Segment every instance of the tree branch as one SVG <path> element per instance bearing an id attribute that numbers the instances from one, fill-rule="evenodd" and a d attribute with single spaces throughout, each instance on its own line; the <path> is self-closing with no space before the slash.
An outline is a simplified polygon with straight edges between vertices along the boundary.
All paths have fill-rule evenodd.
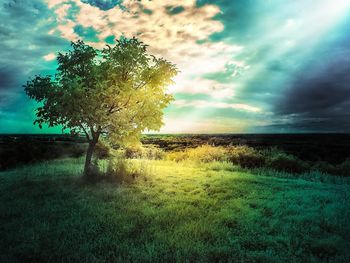
<path id="1" fill-rule="evenodd" d="M 91 139 L 88 133 L 82 124 L 80 124 L 80 126 L 85 134 L 89 142 L 90 140 L 91 142 Z"/>

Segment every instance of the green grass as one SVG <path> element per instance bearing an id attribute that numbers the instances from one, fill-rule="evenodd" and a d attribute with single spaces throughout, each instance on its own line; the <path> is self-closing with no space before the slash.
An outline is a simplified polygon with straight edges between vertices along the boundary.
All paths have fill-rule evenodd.
<path id="1" fill-rule="evenodd" d="M 65 159 L 25 167 L 0 173 L 0 262 L 23 261 L 70 261 L 97 262 L 101 261 L 132 262 L 292 262 L 350 262 L 350 183 L 341 184 L 292 178 L 265 176 L 237 169 L 227 164 L 213 164 L 177 163 L 170 161 L 132 161 L 141 165 L 146 173 L 131 184 L 115 184 L 102 181 L 94 184 L 81 181 L 82 159 Z"/>

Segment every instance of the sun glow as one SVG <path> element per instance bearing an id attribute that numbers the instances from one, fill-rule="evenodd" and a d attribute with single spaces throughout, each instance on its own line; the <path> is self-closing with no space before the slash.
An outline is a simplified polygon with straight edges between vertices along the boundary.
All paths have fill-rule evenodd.
<path id="1" fill-rule="evenodd" d="M 322 9 L 324 13 L 328 14 L 329 19 L 333 19 L 332 18 L 336 19 L 336 20 L 340 18 L 341 15 L 345 14 L 348 10 L 350 6 L 350 1 L 346 0 L 329 0 L 324 4 Z"/>

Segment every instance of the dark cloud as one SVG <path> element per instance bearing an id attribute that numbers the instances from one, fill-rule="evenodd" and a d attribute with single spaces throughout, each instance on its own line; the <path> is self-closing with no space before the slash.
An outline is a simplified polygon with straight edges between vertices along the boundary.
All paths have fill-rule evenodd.
<path id="1" fill-rule="evenodd" d="M 49 53 L 64 49 L 69 43 L 58 36 L 52 35 L 47 35 L 49 31 L 57 26 L 55 19 L 49 19 L 55 17 L 51 10 L 49 10 L 45 2 L 38 0 L 27 1 L 23 0 L 6 0 L 0 2 L 0 103 L 0 122 L 5 123 L 8 121 L 27 122 L 31 124 L 33 120 L 33 103 L 30 103 L 24 92 L 22 87 L 28 79 L 30 77 L 36 74 L 41 74 L 48 70 L 48 64 L 52 64 L 52 62 L 46 62 L 42 57 Z M 12 127 L 2 128 L 11 130 Z"/>
<path id="2" fill-rule="evenodd" d="M 287 115 L 283 118 L 279 120 L 279 116 L 274 116 L 274 121 L 272 121 L 272 124 L 268 125 L 257 126 L 251 127 L 250 131 L 260 132 L 265 133 L 277 132 L 278 133 L 293 133 L 300 132 L 317 133 L 322 132 L 327 133 L 331 132 L 332 133 L 348 133 L 350 130 L 350 113 L 346 112 L 331 111 L 326 111 L 322 113 L 321 112 L 317 113 L 309 114 L 310 113 L 293 114 Z"/>
<path id="3" fill-rule="evenodd" d="M 17 76 L 17 72 L 14 70 L 7 67 L 0 67 L 0 90 L 8 89 L 10 87 L 16 83 Z"/>
<path id="4" fill-rule="evenodd" d="M 329 66 L 325 70 L 320 72 L 315 76 L 304 76 L 299 80 L 294 83 L 292 88 L 285 93 L 281 103 L 277 105 L 278 111 L 283 114 L 302 113 L 311 113 L 327 111 L 337 107 L 341 107 L 342 104 L 350 100 L 350 87 L 349 89 L 350 77 L 349 72 L 350 66 L 341 65 L 340 68 L 335 69 Z"/>
<path id="5" fill-rule="evenodd" d="M 21 94 L 25 95 L 24 94 L 22 85 L 23 85 L 25 80 L 23 74 L 22 69 L 14 67 L 11 65 L 3 65 L 0 69 L 0 112 L 4 113 L 5 112 L 11 113 L 13 111 L 18 110 L 18 105 L 22 103 L 23 99 L 21 99 Z"/>
<path id="6" fill-rule="evenodd" d="M 235 90 L 235 101 L 269 109 L 273 115 L 271 119 L 272 124 L 260 128 L 261 132 L 285 130 L 296 131 L 350 131 L 350 27 L 350 17 L 338 17 L 334 24 L 320 36 L 307 35 L 293 47 L 283 50 L 286 41 L 295 37 L 304 32 L 296 31 L 288 35 L 285 31 L 287 19 L 291 18 L 311 18 L 313 13 L 306 13 L 312 9 L 316 11 L 322 4 L 316 5 L 311 1 L 307 0 L 303 2 L 297 1 L 287 4 L 283 1 L 278 0 L 262 1 L 223 1 L 198 0 L 198 5 L 213 3 L 219 5 L 223 12 L 216 17 L 226 25 L 223 31 L 215 34 L 211 37 L 212 41 L 223 41 L 241 44 L 246 48 L 235 59 L 244 60 L 251 68 L 238 77 L 228 78 L 230 71 L 209 76 L 223 82 L 235 82 L 239 85 Z M 304 28 L 306 32 L 324 21 L 308 21 L 315 22 L 315 25 L 309 24 L 310 28 Z M 324 24 L 325 29 L 330 25 Z"/>
<path id="7" fill-rule="evenodd" d="M 46 35 L 41 35 L 33 37 L 33 39 L 32 43 L 36 45 L 44 45 L 47 47 L 61 48 L 67 45 L 67 40 L 61 38 L 61 37 L 53 35 L 49 35 L 45 34 Z"/>
<path id="8" fill-rule="evenodd" d="M 93 6 L 95 6 L 103 10 L 108 10 L 118 5 L 121 5 L 122 1 L 123 0 L 81 0 L 81 2 L 89 4 Z"/>
<path id="9" fill-rule="evenodd" d="M 329 38 L 323 46 L 317 50 L 300 71 L 294 76 L 292 81 L 287 89 L 281 95 L 275 106 L 275 111 L 278 116 L 293 116 L 291 125 L 297 128 L 303 127 L 307 129 L 350 131 L 350 34 L 347 34 L 350 23 L 350 19 L 344 22 L 343 26 L 331 33 Z"/>
<path id="10" fill-rule="evenodd" d="M 49 22 L 48 19 L 53 14 L 42 1 L 36 0 L 32 1 L 14 0 L 11 1 L 5 1 L 0 8 L 0 15 L 1 19 L 0 28 L 3 35 L 3 39 L 0 43 L 1 54 L 0 59 L 1 64 L 11 65 L 16 68 L 20 68 L 22 72 L 26 72 L 29 69 L 35 69 L 42 56 L 50 52 L 53 50 L 52 46 L 56 46 L 63 42 L 59 41 L 57 36 L 48 36 L 48 31 L 56 26 L 55 19 Z"/>

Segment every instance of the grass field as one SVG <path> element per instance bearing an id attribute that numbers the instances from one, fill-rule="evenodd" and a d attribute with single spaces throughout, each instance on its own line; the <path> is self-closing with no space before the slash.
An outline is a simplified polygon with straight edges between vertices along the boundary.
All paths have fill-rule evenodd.
<path id="1" fill-rule="evenodd" d="M 280 174 L 276 177 L 272 174 L 258 174 L 220 163 L 198 164 L 191 162 L 176 163 L 171 161 L 131 160 L 144 173 L 132 183 L 114 183 L 103 181 L 92 183 L 85 182 L 81 179 L 82 159 L 63 159 L 0 172 L 0 262 L 24 261 L 41 262 L 64 261 L 103 262 L 107 261 L 126 262 L 293 262 L 350 262 L 350 178 L 326 183 L 321 177 L 287 178 Z"/>

